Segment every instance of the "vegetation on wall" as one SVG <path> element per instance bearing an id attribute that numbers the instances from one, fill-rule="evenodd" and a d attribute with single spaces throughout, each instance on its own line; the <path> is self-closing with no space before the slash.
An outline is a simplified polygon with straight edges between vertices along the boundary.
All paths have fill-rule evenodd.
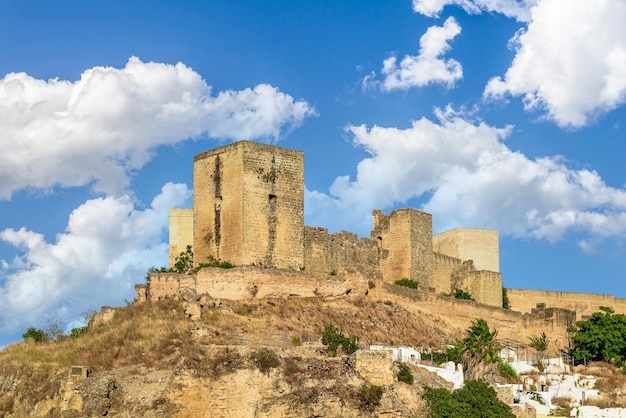
<path id="1" fill-rule="evenodd" d="M 575 359 L 580 360 L 584 359 L 591 360 L 597 360 L 610 362 L 622 367 L 626 358 L 626 319 L 626 315 L 622 314 L 616 314 L 611 308 L 605 307 L 600 307 L 601 312 L 593 313 L 589 319 L 577 322 L 574 328 L 570 329 L 574 334 L 572 340 L 574 346 L 573 355 Z"/>
<path id="2" fill-rule="evenodd" d="M 186 250 L 182 252 L 176 257 L 175 262 L 170 271 L 181 273 L 188 271 L 193 269 L 194 260 L 194 256 L 191 245 L 187 245 Z"/>
<path id="3" fill-rule="evenodd" d="M 450 297 L 454 297 L 455 299 L 466 300 L 475 300 L 471 294 L 461 289 L 461 285 L 465 280 L 467 274 L 464 268 L 457 268 L 451 273 L 450 280 L 450 287 L 451 289 L 449 293 L 442 293 L 443 296 Z"/>
<path id="4" fill-rule="evenodd" d="M 511 418 L 515 417 L 510 407 L 498 399 L 495 390 L 484 381 L 480 380 L 470 380 L 465 383 L 464 387 L 451 392 L 443 388 L 436 389 L 430 388 L 426 390 L 423 396 L 431 410 L 431 417 L 436 418 L 450 418 L 454 417 L 465 418 L 495 417 L 502 418 Z"/>
<path id="5" fill-rule="evenodd" d="M 403 278 L 394 282 L 395 285 L 407 287 L 413 289 L 417 289 L 419 284 L 418 281 L 413 280 L 409 278 Z"/>
<path id="6" fill-rule="evenodd" d="M 455 289 L 450 293 L 443 293 L 444 296 L 449 297 L 454 297 L 455 299 L 464 300 L 468 300 L 475 301 L 475 300 L 470 293 L 466 292 L 461 289 Z"/>
<path id="7" fill-rule="evenodd" d="M 505 309 L 510 309 L 510 301 L 508 297 L 507 289 L 504 287 L 502 287 L 502 307 Z"/>

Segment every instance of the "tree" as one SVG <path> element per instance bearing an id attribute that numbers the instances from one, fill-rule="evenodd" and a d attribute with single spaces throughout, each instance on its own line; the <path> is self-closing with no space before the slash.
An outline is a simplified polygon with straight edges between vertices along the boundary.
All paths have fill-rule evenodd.
<path id="1" fill-rule="evenodd" d="M 30 339 L 32 339 L 34 342 L 39 343 L 47 341 L 47 337 L 46 333 L 42 330 L 34 327 L 29 327 L 26 332 L 22 335 L 24 340 L 26 341 Z"/>
<path id="2" fill-rule="evenodd" d="M 472 321 L 472 325 L 466 330 L 467 336 L 457 344 L 460 348 L 462 355 L 462 363 L 467 373 L 468 380 L 483 376 L 490 371 L 483 366 L 499 362 L 498 352 L 503 347 L 494 341 L 498 331 L 491 331 L 487 323 L 484 319 L 477 319 L 476 321 Z"/>
<path id="3" fill-rule="evenodd" d="M 527 338 L 530 342 L 530 346 L 540 353 L 542 363 L 544 359 L 544 352 L 546 351 L 549 344 L 549 340 L 543 331 L 542 334 L 537 336 L 531 336 Z"/>
<path id="4" fill-rule="evenodd" d="M 471 380 L 466 382 L 463 388 L 458 389 L 451 393 L 446 389 L 427 389 L 423 396 L 431 410 L 431 417 L 436 418 L 511 418 L 515 417 L 509 406 L 497 399 L 497 395 L 494 389 L 482 380 Z"/>
<path id="5" fill-rule="evenodd" d="M 626 315 L 622 314 L 615 314 L 611 308 L 605 307 L 600 307 L 600 312 L 593 313 L 589 319 L 577 322 L 573 330 L 574 334 L 572 340 L 574 347 L 573 354 L 575 359 L 581 360 L 583 359 L 605 361 L 617 364 L 618 366 L 622 367 L 626 358 Z"/>
<path id="6" fill-rule="evenodd" d="M 176 258 L 172 270 L 179 273 L 182 273 L 193 269 L 194 257 L 191 245 L 187 245 L 185 251 L 180 253 Z"/>
<path id="7" fill-rule="evenodd" d="M 322 334 L 322 344 L 328 347 L 331 356 L 335 357 L 337 354 L 337 349 L 341 346 L 347 355 L 353 354 L 358 348 L 358 336 L 346 337 L 339 328 L 332 324 L 327 324 Z"/>

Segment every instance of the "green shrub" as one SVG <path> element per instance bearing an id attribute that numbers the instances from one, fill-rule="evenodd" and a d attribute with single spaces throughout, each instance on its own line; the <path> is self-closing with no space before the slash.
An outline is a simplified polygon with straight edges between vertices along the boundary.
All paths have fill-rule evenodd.
<path id="1" fill-rule="evenodd" d="M 69 338 L 75 338 L 86 333 L 87 333 L 88 329 L 87 325 L 82 327 L 77 327 L 72 329 L 69 336 L 71 337 Z"/>
<path id="2" fill-rule="evenodd" d="M 302 343 L 301 338 L 297 336 L 293 336 L 292 335 L 291 340 L 292 345 L 296 346 L 300 346 Z"/>
<path id="3" fill-rule="evenodd" d="M 39 343 L 44 342 L 48 339 L 46 334 L 43 330 L 33 327 L 29 327 L 26 332 L 22 335 L 24 340 L 32 339 L 34 342 Z"/>
<path id="4" fill-rule="evenodd" d="M 403 382 L 412 385 L 414 378 L 409 366 L 404 363 L 399 363 L 399 370 L 397 378 L 399 382 Z"/>
<path id="5" fill-rule="evenodd" d="M 341 346 L 346 354 L 350 355 L 358 350 L 358 336 L 353 336 L 348 338 L 344 336 L 340 329 L 332 324 L 327 324 L 322 334 L 322 341 L 323 345 L 327 346 L 331 356 L 335 357 L 337 354 L 337 349 Z"/>
<path id="6" fill-rule="evenodd" d="M 364 383 L 359 390 L 359 394 L 361 398 L 362 405 L 366 407 L 376 406 L 380 405 L 380 402 L 382 398 L 383 391 L 382 387 L 377 385 Z"/>
<path id="7" fill-rule="evenodd" d="M 418 281 L 413 280 L 409 278 L 402 278 L 402 279 L 395 281 L 394 284 L 401 286 L 407 287 L 413 289 L 417 289 L 419 284 Z"/>
<path id="8" fill-rule="evenodd" d="M 508 380 L 516 380 L 518 376 L 516 372 L 512 366 L 508 363 L 503 361 L 501 361 L 499 365 L 499 371 L 500 375 Z"/>
<path id="9" fill-rule="evenodd" d="M 236 266 L 231 263 L 227 261 L 222 261 L 211 256 L 208 257 L 208 262 L 203 263 L 199 263 L 198 267 L 199 269 L 209 267 L 214 267 L 226 269 L 234 268 Z"/>
<path id="10" fill-rule="evenodd" d="M 449 297 L 454 297 L 455 299 L 464 300 L 468 300 L 475 301 L 471 294 L 462 290 L 457 288 L 452 291 L 453 292 L 447 293 L 443 293 L 444 296 Z"/>
<path id="11" fill-rule="evenodd" d="M 194 257 L 191 245 L 187 245 L 185 251 L 180 253 L 176 258 L 174 265 L 171 270 L 175 272 L 182 273 L 189 270 L 193 269 Z"/>
<path id="12" fill-rule="evenodd" d="M 252 306 L 247 304 L 243 304 L 235 307 L 232 309 L 234 313 L 241 315 L 249 315 L 253 313 L 255 308 Z"/>
<path id="13" fill-rule="evenodd" d="M 451 393 L 447 389 L 441 388 L 435 389 L 427 388 L 423 396 L 431 410 L 430 417 L 437 418 L 459 417 L 470 418 L 490 417 L 509 418 L 514 418 L 515 416 L 511 411 L 510 407 L 498 399 L 495 390 L 482 380 L 472 380 L 465 382 L 464 388 L 458 389 Z"/>
<path id="14" fill-rule="evenodd" d="M 253 353 L 253 359 L 255 364 L 261 372 L 269 376 L 271 369 L 280 366 L 280 359 L 278 355 L 272 350 L 267 348 L 262 348 Z"/>

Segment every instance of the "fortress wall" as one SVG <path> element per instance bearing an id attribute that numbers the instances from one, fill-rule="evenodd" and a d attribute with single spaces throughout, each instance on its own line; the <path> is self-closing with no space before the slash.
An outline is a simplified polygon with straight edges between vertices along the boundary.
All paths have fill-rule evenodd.
<path id="1" fill-rule="evenodd" d="M 458 228 L 434 236 L 432 237 L 434 251 L 465 261 L 472 259 L 477 270 L 486 270 L 495 272 L 499 272 L 499 244 L 498 231 L 492 230 L 483 230 L 462 228 Z"/>
<path id="2" fill-rule="evenodd" d="M 369 291 L 367 281 L 361 278 L 352 276 L 333 276 L 315 277 L 307 273 L 289 270 L 267 269 L 255 267 L 240 267 L 231 269 L 209 268 L 203 268 L 196 273 L 197 286 L 196 293 L 201 294 L 208 294 L 214 298 L 237 300 L 254 298 L 325 297 L 343 296 L 347 294 L 356 295 L 364 295 Z"/>
<path id="3" fill-rule="evenodd" d="M 237 265 L 245 263 L 241 249 L 243 245 L 243 147 L 237 146 L 225 146 L 196 155 L 194 159 L 194 263 L 206 262 L 210 257 L 231 262 Z"/>
<path id="4" fill-rule="evenodd" d="M 174 297 L 186 290 L 199 295 L 207 294 L 214 298 L 237 300 L 256 298 L 291 297 L 334 297 L 347 295 L 365 295 L 369 290 L 367 281 L 357 275 L 315 277 L 309 274 L 298 271 L 271 269 L 247 266 L 228 269 L 216 268 L 203 268 L 194 274 L 164 273 L 158 272 L 151 275 L 148 293 L 148 299 L 154 301 L 167 297 Z M 137 292 L 140 298 L 143 290 L 139 288 Z"/>
<path id="5" fill-rule="evenodd" d="M 343 231 L 329 235 L 327 229 L 315 227 L 304 227 L 305 246 L 305 272 L 317 276 L 326 276 L 332 273 L 341 275 L 350 274 L 357 274 L 362 277 L 375 278 L 381 278 L 380 261 L 380 251 L 375 241 L 369 238 L 360 238 L 355 234 Z"/>
<path id="6" fill-rule="evenodd" d="M 303 153 L 299 151 L 245 141 L 235 143 L 196 155 L 194 162 L 194 252 L 197 263 L 206 261 L 209 256 L 239 265 L 255 265 L 280 268 L 302 268 L 304 261 L 304 186 Z"/>
<path id="7" fill-rule="evenodd" d="M 474 299 L 478 302 L 498 307 L 502 307 L 502 278 L 501 273 L 481 270 L 483 271 L 471 271 L 467 272 L 466 280 L 465 280 L 467 288 L 465 290 L 471 294 Z"/>
<path id="8" fill-rule="evenodd" d="M 454 324 L 461 327 L 459 338 L 470 325 L 472 321 L 481 318 L 487 320 L 489 327 L 498 331 L 498 340 L 506 339 L 517 341 L 520 347 L 528 344 L 527 337 L 539 335 L 543 332 L 550 335 L 551 341 L 548 354 L 558 354 L 559 349 L 567 346 L 567 327 L 573 325 L 576 314 L 571 311 L 557 308 L 553 309 L 542 309 L 529 313 L 523 313 L 469 301 L 456 299 L 442 296 L 433 290 L 421 287 L 415 290 L 400 286 L 384 283 L 384 290 L 410 301 L 410 303 L 403 303 L 401 299 L 395 299 L 396 302 L 401 303 L 403 308 L 413 312 L 417 311 L 440 315 L 445 318 L 454 318 Z"/>
<path id="9" fill-rule="evenodd" d="M 269 267 L 299 269 L 304 266 L 304 152 L 246 141 L 241 143 L 245 150 L 243 157 L 244 193 L 243 222 L 244 264 Z"/>
<path id="10" fill-rule="evenodd" d="M 177 295 L 181 286 L 179 286 L 180 281 L 178 273 L 167 273 L 157 272 L 150 275 L 150 282 L 147 294 L 149 300 L 154 301 Z"/>
<path id="11" fill-rule="evenodd" d="M 388 217 L 379 210 L 373 211 L 374 227 L 372 231 L 372 236 L 378 243 L 382 249 L 382 258 L 381 267 L 384 281 L 391 282 L 404 278 L 409 278 L 416 280 L 425 285 L 431 285 L 433 266 L 432 241 L 432 218 L 430 214 L 413 209 L 401 209 L 392 212 Z"/>
<path id="12" fill-rule="evenodd" d="M 433 261 L 433 279 L 430 287 L 434 288 L 437 293 L 447 293 L 451 291 L 451 277 L 453 272 L 463 268 L 462 260 L 439 253 L 435 252 Z"/>
<path id="13" fill-rule="evenodd" d="M 175 263 L 178 256 L 185 251 L 188 245 L 193 245 L 193 209 L 170 209 L 169 214 L 169 266 L 172 267 Z"/>
<path id="14" fill-rule="evenodd" d="M 509 299 L 511 309 L 520 312 L 530 312 L 540 303 L 544 303 L 547 308 L 561 308 L 576 311 L 577 316 L 576 320 L 581 320 L 585 317 L 599 311 L 601 306 L 611 307 L 616 313 L 626 314 L 626 299 L 616 298 L 612 295 L 592 294 L 569 292 L 548 291 L 519 289 L 507 288 L 507 295 Z"/>

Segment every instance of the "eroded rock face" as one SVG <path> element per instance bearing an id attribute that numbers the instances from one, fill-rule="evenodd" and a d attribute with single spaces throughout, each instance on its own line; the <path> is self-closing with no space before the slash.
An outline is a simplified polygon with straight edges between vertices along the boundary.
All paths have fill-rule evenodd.
<path id="1" fill-rule="evenodd" d="M 357 370 L 355 356 L 331 358 L 319 352 L 320 346 L 314 349 L 302 347 L 279 351 L 280 364 L 269 369 L 269 373 L 260 371 L 258 364 L 251 360 L 256 351 L 241 347 L 237 349 L 213 347 L 212 355 L 198 363 L 199 371 L 184 365 L 167 370 L 149 369 L 142 366 L 131 366 L 93 374 L 79 381 L 67 380 L 67 384 L 53 395 L 42 400 L 28 409 L 11 410 L 5 417 L 85 417 L 112 416 L 125 418 L 138 417 L 264 417 L 268 418 L 314 416 L 366 417 L 371 416 L 409 417 L 420 416 L 421 405 L 420 386 L 394 382 L 383 386 L 383 395 L 378 406 L 368 404 L 360 393 L 361 386 L 370 384 Z M 232 357 L 238 360 L 224 365 L 220 363 Z"/>

